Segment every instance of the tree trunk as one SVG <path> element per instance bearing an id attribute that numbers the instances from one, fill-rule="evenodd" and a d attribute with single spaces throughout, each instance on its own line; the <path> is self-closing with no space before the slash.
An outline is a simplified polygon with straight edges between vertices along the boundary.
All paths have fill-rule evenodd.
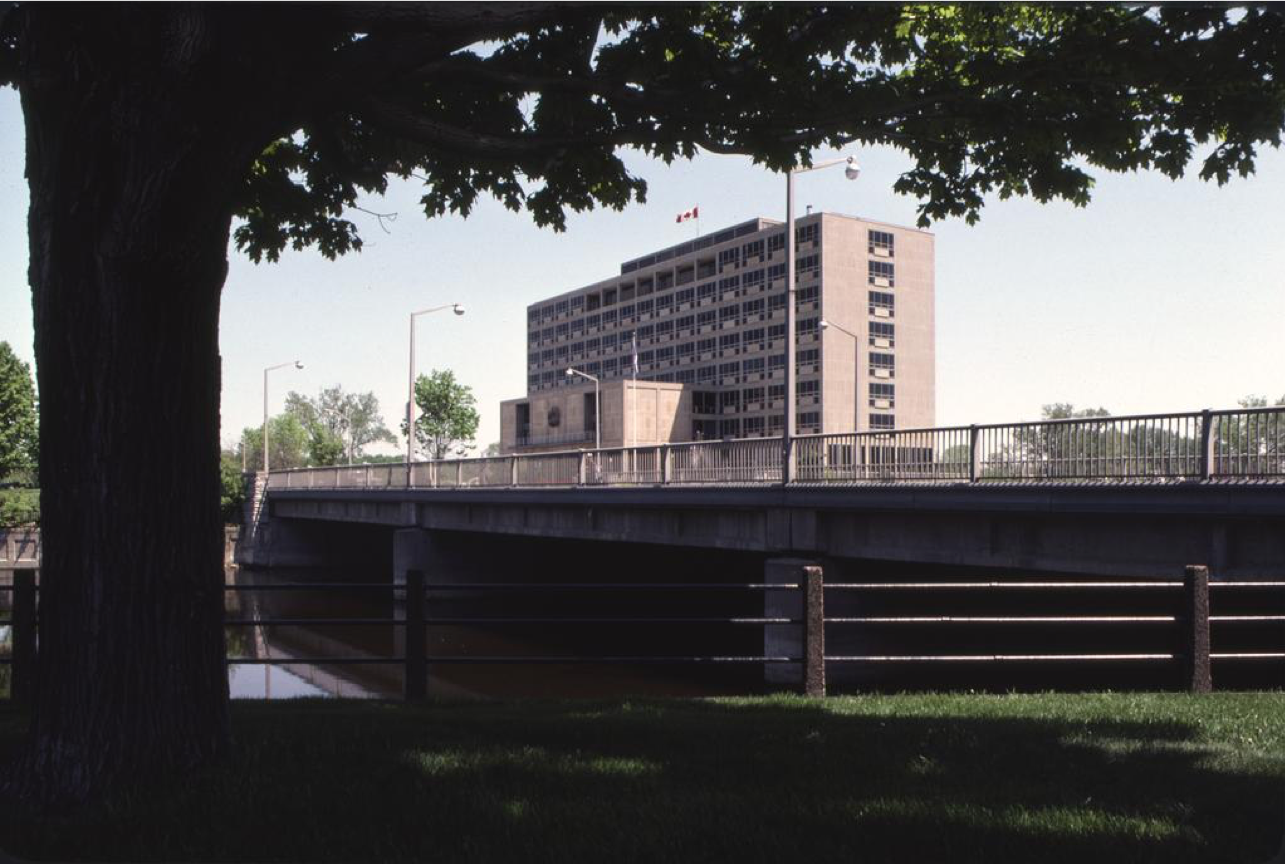
<path id="1" fill-rule="evenodd" d="M 216 35 L 196 7 L 170 8 L 164 13 L 80 10 L 75 16 L 29 10 L 21 81 L 30 189 L 30 260 L 40 392 L 43 561 L 41 574 L 38 694 L 27 748 L 4 781 L 5 790 L 43 807 L 90 803 L 143 780 L 209 763 L 228 751 L 230 734 L 222 620 L 222 532 L 219 505 L 219 296 L 226 275 L 232 192 L 254 152 L 229 140 L 239 120 L 228 74 L 211 58 Z"/>

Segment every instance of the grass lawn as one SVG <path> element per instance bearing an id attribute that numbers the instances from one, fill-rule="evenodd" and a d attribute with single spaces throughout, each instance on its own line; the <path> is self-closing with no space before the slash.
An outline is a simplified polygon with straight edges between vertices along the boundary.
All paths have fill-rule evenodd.
<path id="1" fill-rule="evenodd" d="M 1202 697 L 1173 694 L 915 695 L 833 698 L 822 702 L 793 697 L 663 701 L 448 703 L 420 707 L 328 701 L 234 704 L 237 754 L 227 767 L 161 791 L 117 802 L 96 817 L 38 824 L 0 813 L 0 848 L 30 859 L 174 861 L 567 861 L 1068 862 L 1262 862 L 1274 853 L 1285 825 L 1285 693 L 1221 694 Z M 0 756 L 13 749 L 25 720 L 0 708 Z"/>

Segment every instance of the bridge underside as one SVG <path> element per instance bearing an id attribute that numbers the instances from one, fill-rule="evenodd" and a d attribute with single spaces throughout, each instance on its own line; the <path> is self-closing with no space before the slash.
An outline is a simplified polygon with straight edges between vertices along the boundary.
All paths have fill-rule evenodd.
<path id="1" fill-rule="evenodd" d="M 745 489 L 664 488 L 524 490 L 276 490 L 269 493 L 270 526 L 255 557 L 267 565 L 313 563 L 347 533 L 342 526 L 399 529 L 649 545 L 834 560 L 866 560 L 1102 575 L 1173 578 L 1187 564 L 1207 564 L 1216 578 L 1285 578 L 1285 486 L 1196 483 L 1164 486 L 1089 485 L 1053 487 L 1014 486 Z"/>

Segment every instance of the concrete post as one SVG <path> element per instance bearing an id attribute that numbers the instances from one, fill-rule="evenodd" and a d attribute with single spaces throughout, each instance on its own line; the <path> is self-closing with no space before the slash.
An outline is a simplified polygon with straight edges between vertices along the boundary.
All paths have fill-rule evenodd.
<path id="1" fill-rule="evenodd" d="M 586 485 L 587 469 L 587 452 L 581 451 L 579 456 L 578 467 L 577 483 L 580 487 Z"/>
<path id="2" fill-rule="evenodd" d="M 822 567 L 817 566 L 803 566 L 801 570 L 804 597 L 803 634 L 804 659 L 803 692 L 808 697 L 824 697 L 826 693 L 824 613 L 824 588 Z"/>
<path id="3" fill-rule="evenodd" d="M 509 456 L 510 460 L 510 486 L 514 487 L 518 486 L 518 455 Z"/>
<path id="4" fill-rule="evenodd" d="M 661 471 L 661 480 L 662 484 L 667 485 L 671 483 L 672 477 L 672 471 L 671 462 L 672 450 L 667 446 L 660 447 Z"/>
<path id="5" fill-rule="evenodd" d="M 424 570 L 412 569 L 406 572 L 405 635 L 404 697 L 407 702 L 422 702 L 426 697 L 427 673 L 425 626 L 425 591 Z"/>
<path id="6" fill-rule="evenodd" d="M 978 426 L 972 424 L 969 428 L 970 439 L 969 454 L 970 453 L 968 478 L 970 483 L 977 481 L 979 477 L 981 460 L 980 447 L 982 438 Z"/>
<path id="7" fill-rule="evenodd" d="M 29 706 L 34 703 L 37 686 L 37 596 L 34 569 L 18 569 L 13 571 L 12 646 L 12 661 L 11 698 L 17 703 Z"/>
<path id="8" fill-rule="evenodd" d="M 1216 462 L 1216 439 L 1214 433 L 1212 412 L 1206 408 L 1201 413 L 1200 441 L 1201 445 L 1200 458 L 1200 476 L 1201 480 L 1207 480 L 1216 474 L 1217 469 Z"/>
<path id="9" fill-rule="evenodd" d="M 1187 566 L 1184 575 L 1184 606 L 1182 618 L 1183 644 L 1181 648 L 1183 668 L 1183 684 L 1190 693 L 1209 693 L 1212 689 L 1210 654 L 1209 608 L 1209 572 L 1207 566 Z"/>
<path id="10" fill-rule="evenodd" d="M 815 567 L 819 570 L 819 563 L 812 560 L 792 558 L 777 558 L 764 561 L 764 583 L 797 586 L 764 590 L 764 618 L 788 618 L 795 622 L 806 622 L 805 596 L 806 568 Z M 763 635 L 764 656 L 802 658 L 806 655 L 804 623 L 764 624 Z M 805 671 L 803 662 L 767 663 L 764 668 L 764 683 L 798 690 L 805 686 Z"/>

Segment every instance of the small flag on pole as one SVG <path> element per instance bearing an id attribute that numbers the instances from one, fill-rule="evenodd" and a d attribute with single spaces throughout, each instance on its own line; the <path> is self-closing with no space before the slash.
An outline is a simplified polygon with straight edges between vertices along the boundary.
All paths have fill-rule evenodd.
<path id="1" fill-rule="evenodd" d="M 695 219 L 699 219 L 699 207 L 693 207 L 692 209 L 678 215 L 676 219 L 676 224 Z"/>
<path id="2" fill-rule="evenodd" d="M 632 352 L 632 375 L 635 380 L 637 379 L 639 372 L 639 359 L 637 345 L 636 330 L 632 336 L 631 340 Z"/>

